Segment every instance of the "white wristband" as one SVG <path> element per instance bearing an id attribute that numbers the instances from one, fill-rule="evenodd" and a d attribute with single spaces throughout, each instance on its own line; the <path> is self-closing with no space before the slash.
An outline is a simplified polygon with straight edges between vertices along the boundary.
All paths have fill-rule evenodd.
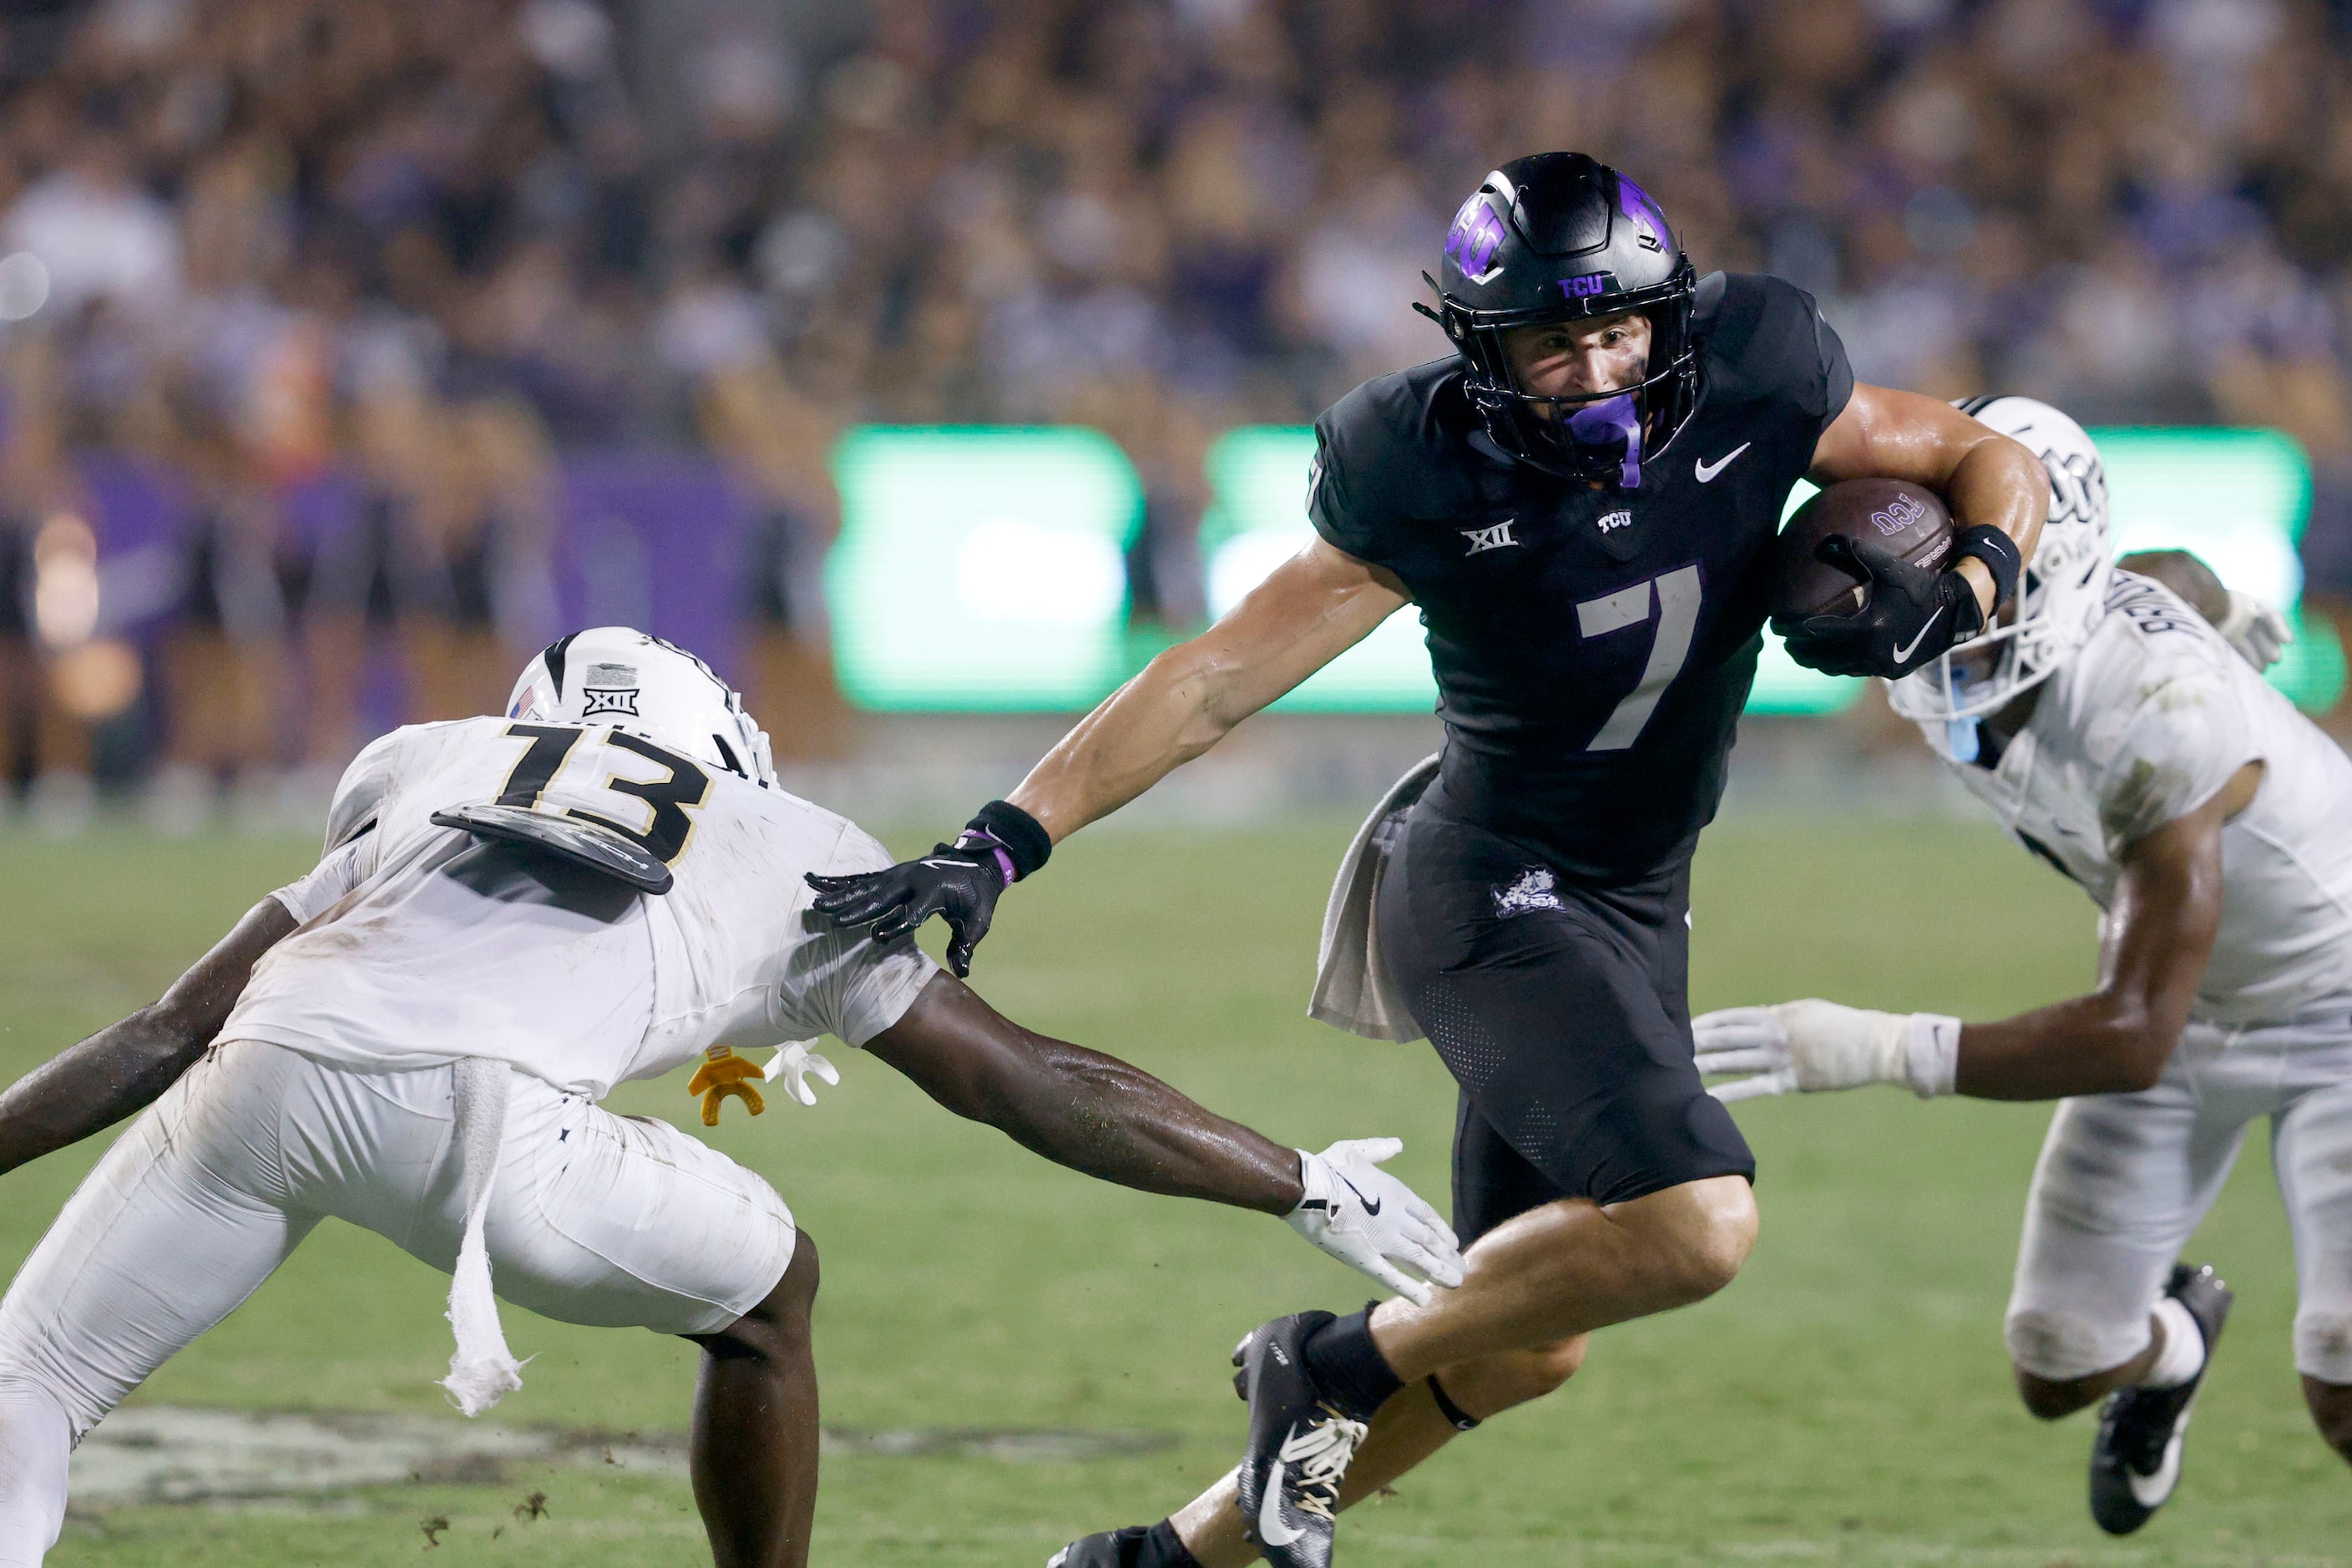
<path id="1" fill-rule="evenodd" d="M 1954 1093 L 1958 1055 L 1962 1025 L 1957 1017 L 1920 1013 L 1908 1016 L 1907 1026 L 1908 1070 L 1911 1086 L 1921 1099 Z"/>

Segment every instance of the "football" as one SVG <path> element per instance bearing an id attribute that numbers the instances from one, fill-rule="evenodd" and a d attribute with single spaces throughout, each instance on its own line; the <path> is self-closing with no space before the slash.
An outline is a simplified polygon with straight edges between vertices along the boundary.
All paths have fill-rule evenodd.
<path id="1" fill-rule="evenodd" d="M 1939 497 L 1923 486 L 1895 479 L 1864 478 L 1828 486 L 1805 503 L 1785 525 L 1773 544 L 1771 612 L 1775 617 L 1797 619 L 1818 615 L 1849 616 L 1864 605 L 1866 592 L 1852 573 L 1815 558 L 1817 546 L 1832 536 L 1885 542 L 1908 563 L 1939 571 L 1953 546 L 1954 531 L 1948 511 Z"/>

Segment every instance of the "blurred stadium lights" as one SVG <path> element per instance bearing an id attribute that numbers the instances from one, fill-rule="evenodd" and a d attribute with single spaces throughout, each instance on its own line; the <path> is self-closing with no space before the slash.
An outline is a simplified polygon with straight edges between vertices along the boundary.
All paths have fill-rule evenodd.
<path id="1" fill-rule="evenodd" d="M 1087 428 L 874 428 L 849 432 L 833 459 L 843 500 L 843 531 L 826 566 L 837 666 L 848 698 L 866 709 L 983 711 L 1081 708 L 1130 675 L 1150 649 L 1129 639 L 1123 558 L 1141 526 L 1142 486 L 1129 460 L 1108 438 Z M 2294 611 L 2303 584 L 2294 545 L 2310 505 L 2310 472 L 2300 447 L 2281 434 L 2249 429 L 2109 428 L 2094 431 L 2107 465 L 2117 553 L 2160 547 L 2194 550 L 2230 584 Z M 1204 464 L 1213 500 L 1199 530 L 1210 612 L 1220 616 L 1313 536 L 1304 510 L 1313 431 L 1302 426 L 1229 429 L 1211 445 Z M 1287 710 L 1428 712 L 1436 699 L 1417 617 L 1402 613 L 1276 706 Z M 1834 712 L 1854 700 L 1861 683 L 1801 668 L 1769 635 L 1749 710 L 1788 714 Z M 2315 711 L 2331 703 L 2345 680 L 2344 658 L 2326 623 L 2314 617 L 2272 678 L 2301 705 Z M 1790 510 L 1812 492 L 1801 483 Z"/>
<path id="2" fill-rule="evenodd" d="M 35 538 L 33 607 L 35 628 L 42 645 L 52 650 L 66 650 L 86 642 L 97 629 L 100 601 L 97 540 L 87 521 L 71 512 L 59 512 L 45 520 Z"/>
<path id="3" fill-rule="evenodd" d="M 137 653 L 121 641 L 98 637 L 101 608 L 101 581 L 97 537 L 86 521 L 72 512 L 58 512 L 46 520 L 34 538 L 32 608 L 35 632 L 47 653 L 47 675 L 58 703 L 68 714 L 86 721 L 108 719 L 124 710 L 138 695 L 143 680 Z"/>
<path id="4" fill-rule="evenodd" d="M 95 638 L 56 655 L 49 663 L 49 678 L 59 706 L 72 717 L 90 722 L 113 718 L 130 707 L 142 689 L 142 669 L 139 655 L 129 644 L 114 638 Z"/>

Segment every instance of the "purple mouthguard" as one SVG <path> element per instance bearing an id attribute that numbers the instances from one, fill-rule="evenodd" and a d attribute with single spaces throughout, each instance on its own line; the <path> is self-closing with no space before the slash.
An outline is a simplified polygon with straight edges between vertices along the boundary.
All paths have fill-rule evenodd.
<path id="1" fill-rule="evenodd" d="M 1642 429 L 1637 398 L 1633 393 L 1622 393 L 1580 406 L 1566 421 L 1570 437 L 1580 446 L 1607 449 L 1622 447 L 1619 486 L 1629 490 L 1638 489 L 1641 474 Z"/>

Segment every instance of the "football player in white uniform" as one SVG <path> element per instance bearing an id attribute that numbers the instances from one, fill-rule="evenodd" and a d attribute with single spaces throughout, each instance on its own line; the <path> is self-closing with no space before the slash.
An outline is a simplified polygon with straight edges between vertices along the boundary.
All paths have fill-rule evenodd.
<path id="1" fill-rule="evenodd" d="M 1415 1297 L 1461 1279 L 1452 1234 L 1428 1205 L 1378 1166 L 1397 1146 L 1381 1139 L 1297 1152 L 1211 1113 L 1134 1067 L 1013 1026 L 913 946 L 809 920 L 803 874 L 874 870 L 891 858 L 852 824 L 776 788 L 765 738 L 707 665 L 645 634 L 611 627 L 564 638 L 526 669 L 507 716 L 405 728 L 371 746 L 344 776 L 319 868 L 258 905 L 159 1003 L 65 1052 L 0 1096 L 0 1171 L 152 1106 L 105 1155 L 0 1300 L 0 1566 L 31 1568 L 58 1536 L 71 1447 L 163 1362 L 239 1304 L 326 1215 L 368 1226 L 453 1277 L 451 1396 L 470 1415 L 520 1384 L 491 1292 L 558 1319 L 683 1334 L 704 1347 L 693 1411 L 693 1487 L 718 1563 L 774 1568 L 805 1562 L 815 1489 L 816 1399 L 807 1314 L 817 1283 L 815 1251 L 767 1182 L 667 1124 L 599 1109 L 611 1086 L 702 1058 L 706 1122 L 730 1093 L 760 1107 L 747 1047 L 783 1047 L 771 1066 L 804 1101 L 832 1068 L 807 1046 L 824 1033 L 873 1052 L 955 1112 L 989 1122 L 1045 1156 L 1111 1182 L 1280 1214 L 1322 1248 Z"/>
<path id="2" fill-rule="evenodd" d="M 2090 1466 L 2091 1511 L 2103 1529 L 2120 1535 L 2141 1526 L 2176 1487 L 2190 1406 L 2231 1295 L 2213 1275 L 2178 1258 L 2223 1184 L 2250 1121 L 2267 1115 L 2299 1269 L 2294 1351 L 2311 1414 L 2332 1447 L 2352 1459 L 2352 762 L 2259 675 L 2286 635 L 2275 613 L 2222 589 L 2193 558 L 2170 553 L 2110 565 L 2104 473 L 2082 428 L 2046 405 L 2005 396 L 1969 410 L 2042 454 L 2053 479 L 2052 510 L 2015 619 L 1891 687 L 1892 702 L 2022 846 L 2080 884 L 2103 911 L 2100 980 L 2095 992 L 1994 1023 L 1864 1011 L 1818 1000 L 1715 1012 L 1695 1025 L 1703 1068 L 1749 1075 L 1716 1089 L 1722 1099 L 1896 1083 L 1926 1095 L 2061 1100 L 2033 1178 L 2004 1333 L 2024 1404 L 2048 1420 L 2106 1398 Z"/>

